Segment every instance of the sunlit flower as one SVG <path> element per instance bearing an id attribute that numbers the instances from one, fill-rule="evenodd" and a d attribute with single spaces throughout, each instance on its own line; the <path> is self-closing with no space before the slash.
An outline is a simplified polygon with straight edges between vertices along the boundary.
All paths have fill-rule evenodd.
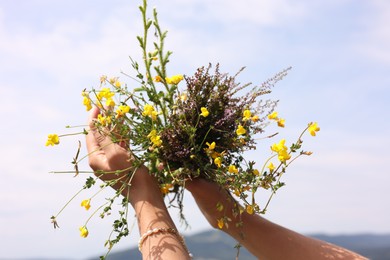
<path id="1" fill-rule="evenodd" d="M 179 74 L 177 75 L 175 75 L 171 77 L 167 77 L 166 80 L 167 83 L 169 84 L 173 84 L 175 85 L 179 84 L 180 81 L 183 80 L 183 75 Z"/>
<path id="2" fill-rule="evenodd" d="M 151 139 L 149 140 L 156 146 L 160 146 L 162 145 L 162 141 L 160 136 L 156 134 L 158 133 L 157 132 L 156 130 L 152 130 L 147 137 Z"/>
<path id="3" fill-rule="evenodd" d="M 213 141 L 211 144 L 207 142 L 206 141 L 206 146 L 207 144 L 208 148 L 205 148 L 209 151 L 214 150 L 216 145 L 215 141 L 214 143 Z"/>
<path id="4" fill-rule="evenodd" d="M 84 200 L 81 202 L 81 206 L 85 208 L 87 210 L 89 210 L 91 206 L 90 203 L 90 199 L 85 199 L 87 200 Z"/>
<path id="5" fill-rule="evenodd" d="M 112 121 L 110 116 L 103 116 L 100 114 L 99 114 L 97 119 L 99 123 L 103 126 L 107 126 L 111 124 Z"/>
<path id="6" fill-rule="evenodd" d="M 310 123 L 309 126 L 308 130 L 309 132 L 312 136 L 316 136 L 316 132 L 320 131 L 320 127 L 318 126 L 317 122 L 313 122 L 315 123 Z"/>
<path id="7" fill-rule="evenodd" d="M 169 193 L 169 190 L 174 186 L 171 184 L 163 184 L 160 188 L 161 192 L 165 195 Z"/>
<path id="8" fill-rule="evenodd" d="M 279 120 L 278 118 L 277 124 L 278 126 L 284 128 L 285 126 L 285 119 L 280 118 Z"/>
<path id="9" fill-rule="evenodd" d="M 147 104 L 145 105 L 144 106 L 144 111 L 142 113 L 143 116 L 149 116 L 153 119 L 151 120 L 156 120 L 157 118 L 158 112 L 156 111 L 155 110 L 153 106 L 148 104 Z"/>
<path id="10" fill-rule="evenodd" d="M 187 94 L 188 93 L 181 93 L 180 95 L 180 99 L 183 103 L 184 102 L 188 99 Z"/>
<path id="11" fill-rule="evenodd" d="M 116 80 L 113 85 L 115 86 L 113 87 L 120 88 L 121 86 L 121 82 L 117 80 Z"/>
<path id="12" fill-rule="evenodd" d="M 106 82 L 107 78 L 107 76 L 106 75 L 102 75 L 100 78 L 100 82 L 101 84 L 105 82 Z"/>
<path id="13" fill-rule="evenodd" d="M 209 114 L 209 112 L 206 107 L 201 107 L 201 114 L 203 117 L 207 117 Z"/>
<path id="14" fill-rule="evenodd" d="M 126 105 L 119 105 L 116 111 L 117 115 L 117 117 L 121 117 L 123 116 L 130 111 L 130 107 Z"/>
<path id="15" fill-rule="evenodd" d="M 254 209 L 252 205 L 246 205 L 246 212 L 251 215 L 254 213 Z"/>
<path id="16" fill-rule="evenodd" d="M 292 156 L 288 153 L 288 149 L 285 145 L 285 139 L 282 139 L 278 144 L 274 144 L 271 146 L 271 150 L 277 153 L 279 161 L 284 162 L 290 159 L 291 157 Z"/>
<path id="17" fill-rule="evenodd" d="M 59 136 L 56 134 L 50 134 L 49 133 L 48 138 L 45 145 L 47 146 L 51 146 L 58 145 L 59 143 Z"/>
<path id="18" fill-rule="evenodd" d="M 251 111 L 249 109 L 245 109 L 247 110 L 244 110 L 243 115 L 243 121 L 246 121 L 251 119 Z"/>
<path id="19" fill-rule="evenodd" d="M 98 100 L 102 100 L 104 98 L 109 99 L 111 98 L 116 94 L 114 93 L 108 88 L 102 88 L 97 94 L 97 96 Z"/>
<path id="20" fill-rule="evenodd" d="M 87 112 L 88 111 L 92 109 L 92 103 L 89 97 L 85 96 L 83 98 L 83 104 L 86 108 Z"/>
<path id="21" fill-rule="evenodd" d="M 157 82 L 162 82 L 162 80 L 161 76 L 158 75 L 154 77 L 154 81 Z"/>
<path id="22" fill-rule="evenodd" d="M 260 120 L 258 115 L 255 115 L 250 119 L 254 122 L 258 122 Z"/>
<path id="23" fill-rule="evenodd" d="M 275 167 L 273 163 L 271 162 L 270 162 L 267 167 L 271 172 L 274 171 Z"/>
<path id="24" fill-rule="evenodd" d="M 268 115 L 268 119 L 275 120 L 279 119 L 278 118 L 278 113 L 276 111 L 272 112 L 272 113 Z"/>
<path id="25" fill-rule="evenodd" d="M 218 227 L 221 229 L 224 227 L 224 219 L 222 218 L 220 219 L 218 219 L 217 222 Z"/>
<path id="26" fill-rule="evenodd" d="M 237 136 L 238 135 L 244 135 L 246 132 L 245 128 L 240 124 L 239 125 L 236 131 Z"/>
<path id="27" fill-rule="evenodd" d="M 215 166 L 216 164 L 219 169 L 221 166 L 221 164 L 222 162 L 220 157 L 216 157 L 214 160 Z"/>
<path id="28" fill-rule="evenodd" d="M 238 172 L 238 170 L 235 165 L 229 165 L 228 170 L 229 173 L 232 173 L 237 174 Z"/>
<path id="29" fill-rule="evenodd" d="M 85 238 L 87 237 L 89 233 L 87 228 L 85 227 L 87 226 L 83 226 L 79 228 L 80 234 L 81 237 Z"/>
<path id="30" fill-rule="evenodd" d="M 106 106 L 109 107 L 114 107 L 115 106 L 115 102 L 112 98 L 108 98 L 106 101 Z"/>

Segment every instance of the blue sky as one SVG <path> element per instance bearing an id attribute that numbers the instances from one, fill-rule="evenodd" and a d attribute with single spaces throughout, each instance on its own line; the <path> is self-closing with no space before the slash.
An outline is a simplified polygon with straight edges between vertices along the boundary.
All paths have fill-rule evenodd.
<path id="1" fill-rule="evenodd" d="M 185 1 L 165 0 L 163 4 L 157 1 L 150 2 L 150 6 L 158 6 L 161 25 L 169 31 L 166 47 L 173 51 L 169 72 L 173 74 L 181 73 L 190 75 L 200 66 L 220 62 L 222 70 L 233 74 L 244 65 L 248 68 L 239 76 L 241 81 L 259 84 L 286 67 L 293 66 L 289 76 L 277 85 L 269 98 L 280 99 L 278 110 L 286 119 L 286 128 L 280 134 L 291 140 L 310 121 L 318 121 L 322 129 L 317 138 L 305 138 L 305 148 L 315 151 L 312 157 L 299 160 L 283 178 L 287 184 L 274 198 L 266 218 L 303 233 L 321 232 L 330 234 L 367 232 L 380 233 L 390 232 L 390 207 L 387 201 L 390 196 L 390 172 L 385 163 L 389 160 L 390 130 L 390 72 L 390 3 L 386 0 L 330 0 L 326 1 L 248 0 Z M 68 175 L 52 175 L 49 171 L 70 169 L 78 138 L 69 138 L 56 147 L 50 148 L 44 147 L 46 135 L 51 132 L 64 133 L 69 131 L 63 126 L 84 124 L 87 116 L 81 103 L 80 91 L 85 88 L 97 87 L 100 75 L 119 76 L 121 71 L 132 73 L 128 55 L 139 59 L 139 51 L 135 36 L 141 32 L 137 1 L 131 1 L 19 0 L 0 0 L 0 89 L 4 96 L 1 105 L 0 115 L 3 121 L 1 145 L 2 171 L 2 187 L 0 191 L 0 221 L 1 245 L 0 258 L 44 256 L 80 259 L 104 252 L 103 244 L 110 230 L 110 222 L 94 220 L 88 239 L 79 238 L 78 228 L 88 216 L 75 200 L 59 219 L 61 229 L 53 231 L 49 219 L 83 183 L 84 176 L 74 178 Z M 171 213 L 184 234 L 198 232 L 209 227 L 188 195 L 185 211 L 192 228 L 186 231 L 180 226 L 176 212 Z M 248 155 L 261 163 L 270 144 L 262 141 L 256 151 Z M 139 240 L 136 227 L 132 236 L 123 241 L 118 248 L 126 248 Z"/>

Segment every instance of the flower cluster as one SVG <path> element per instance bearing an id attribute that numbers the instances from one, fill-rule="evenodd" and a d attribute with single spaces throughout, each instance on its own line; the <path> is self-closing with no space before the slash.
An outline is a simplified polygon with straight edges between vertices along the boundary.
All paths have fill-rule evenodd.
<path id="1" fill-rule="evenodd" d="M 100 76 L 100 87 L 82 91 L 82 103 L 88 112 L 94 106 L 99 107 L 101 112 L 95 123 L 98 130 L 109 136 L 114 143 L 126 143 L 134 157 L 134 170 L 141 165 L 147 166 L 160 184 L 161 192 L 167 196 L 174 195 L 168 203 L 176 203 L 181 213 L 183 208 L 183 195 L 185 182 L 190 179 L 204 178 L 217 183 L 237 197 L 244 208 L 233 209 L 240 214 L 245 210 L 248 214 L 265 213 L 273 194 L 285 184 L 280 180 L 287 168 L 297 157 L 312 154 L 302 150 L 302 136 L 307 130 L 313 137 L 320 129 L 316 123 L 310 123 L 295 142 L 288 147 L 284 138 L 270 147 L 271 156 L 262 163 L 247 160 L 244 153 L 257 147 L 256 139 L 276 136 L 274 135 L 263 137 L 265 128 L 270 122 L 275 121 L 279 127 L 285 127 L 285 120 L 279 117 L 275 109 L 277 101 L 262 99 L 263 96 L 270 93 L 273 86 L 287 75 L 290 68 L 282 71 L 259 86 L 237 83 L 241 70 L 233 76 L 221 72 L 218 64 L 199 68 L 192 77 L 179 74 L 171 76 L 167 75 L 167 66 L 171 52 L 163 50 L 166 32 L 161 30 L 155 9 L 152 20 L 146 16 L 147 0 L 140 7 L 144 23 L 144 35 L 137 37 L 144 58 L 142 65 L 131 59 L 136 76 L 129 76 L 138 86 L 130 88 L 117 77 Z M 123 207 L 113 225 L 114 238 L 110 236 L 106 244 L 110 250 L 121 238 L 129 233 L 127 223 L 128 201 L 124 197 L 121 202 Z M 100 186 L 98 193 L 105 188 L 123 182 L 120 177 L 116 177 L 116 172 L 97 172 L 95 177 L 88 177 L 80 192 L 90 188 L 96 184 L 96 179 L 102 174 L 112 174 L 113 178 Z M 120 190 L 114 197 L 108 198 L 106 204 L 97 208 L 93 215 L 99 212 L 102 219 L 111 213 L 113 203 L 120 198 Z M 266 203 L 257 203 L 255 193 L 261 189 L 270 191 L 271 195 Z M 63 135 L 49 134 L 46 146 L 58 145 Z M 155 35 L 154 50 L 148 51 L 148 34 L 153 24 Z M 78 164 L 85 156 L 78 160 L 80 145 L 73 160 L 76 176 L 79 172 Z M 79 229 L 81 237 L 87 237 L 89 233 L 87 227 L 90 218 Z M 95 195 L 82 201 L 80 205 L 88 211 Z M 218 220 L 218 227 L 223 228 L 230 220 L 224 217 Z M 58 214 L 51 218 L 55 228 Z M 223 206 L 218 204 L 217 211 L 224 211 Z M 88 130 L 83 130 L 81 134 L 86 134 Z"/>

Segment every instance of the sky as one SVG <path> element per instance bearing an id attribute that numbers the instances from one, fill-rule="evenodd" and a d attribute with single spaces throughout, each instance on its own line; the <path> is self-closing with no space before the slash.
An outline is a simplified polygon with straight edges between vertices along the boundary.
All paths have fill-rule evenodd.
<path id="1" fill-rule="evenodd" d="M 390 197 L 390 171 L 385 164 L 389 159 L 390 99 L 390 2 L 386 0 L 293 0 L 233 0 L 195 0 L 150 1 L 150 6 L 157 6 L 161 26 L 169 32 L 165 47 L 173 52 L 167 73 L 191 75 L 199 66 L 220 62 L 222 71 L 234 74 L 242 67 L 247 67 L 239 78 L 241 82 L 251 82 L 258 85 L 285 68 L 293 66 L 288 76 L 276 85 L 270 98 L 279 100 L 277 111 L 286 119 L 286 127 L 279 134 L 293 141 L 309 121 L 317 121 L 322 129 L 315 138 L 306 135 L 304 141 L 305 149 L 313 151 L 313 156 L 302 159 L 293 164 L 283 179 L 287 185 L 276 194 L 265 217 L 272 221 L 302 233 L 350 234 L 367 233 L 381 234 L 390 232 L 390 205 L 387 201 Z M 90 235 L 87 239 L 80 238 L 78 228 L 90 216 L 78 203 L 91 194 L 83 194 L 67 207 L 58 219 L 61 229 L 53 229 L 50 219 L 82 185 L 87 175 L 54 174 L 49 172 L 72 169 L 71 161 L 76 151 L 78 139 L 84 142 L 83 135 L 62 139 L 59 147 L 44 147 L 48 133 L 71 133 L 80 129 L 65 129 L 66 125 L 84 125 L 87 117 L 80 93 L 85 88 L 97 87 L 100 75 L 118 76 L 130 86 L 136 82 L 123 76 L 120 72 L 133 73 L 128 56 L 139 59 L 139 48 L 135 37 L 142 31 L 138 6 L 142 1 L 10 0 L 0 0 L 0 91 L 6 96 L 1 103 L 0 116 L 2 120 L 0 150 L 2 164 L 0 198 L 0 258 L 19 258 L 36 257 L 80 259 L 105 253 L 103 245 L 110 231 L 110 220 L 93 219 L 89 227 Z M 179 230 L 186 235 L 196 233 L 210 228 L 193 201 L 190 194 L 186 194 L 185 212 L 192 229 L 186 229 L 180 224 L 177 211 L 171 211 Z M 247 156 L 262 163 L 270 145 L 265 141 Z M 139 236 L 136 226 L 132 234 L 121 242 L 117 249 L 124 249 L 136 244 Z M 81 167 L 88 170 L 86 162 Z M 267 131 L 276 131 L 271 126 Z"/>

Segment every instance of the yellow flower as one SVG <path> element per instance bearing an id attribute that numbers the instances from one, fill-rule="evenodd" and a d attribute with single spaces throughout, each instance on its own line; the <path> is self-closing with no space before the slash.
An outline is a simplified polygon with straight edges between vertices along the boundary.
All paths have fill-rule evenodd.
<path id="1" fill-rule="evenodd" d="M 115 106 L 115 102 L 112 98 L 108 98 L 106 101 L 106 106 L 109 107 L 114 107 Z"/>
<path id="2" fill-rule="evenodd" d="M 285 139 L 281 139 L 279 143 L 278 144 L 274 144 L 271 146 L 271 150 L 278 153 L 280 151 L 284 149 L 288 149 L 287 148 L 285 145 L 286 140 Z"/>
<path id="3" fill-rule="evenodd" d="M 221 164 L 222 162 L 220 157 L 218 157 L 214 159 L 215 166 L 216 164 L 219 169 L 221 166 Z"/>
<path id="4" fill-rule="evenodd" d="M 157 82 L 162 82 L 162 80 L 161 76 L 158 75 L 154 77 L 154 81 Z"/>
<path id="5" fill-rule="evenodd" d="M 211 151 L 215 149 L 216 144 L 217 143 L 213 142 L 211 144 L 207 142 L 206 141 L 206 145 L 209 147 L 205 149 L 209 150 L 207 151 Z"/>
<path id="6" fill-rule="evenodd" d="M 97 96 L 98 100 L 102 100 L 104 98 L 108 99 L 112 98 L 115 94 L 116 93 L 110 92 L 112 91 L 108 88 L 102 88 L 97 94 Z"/>
<path id="7" fill-rule="evenodd" d="M 254 122 L 258 122 L 259 120 L 259 116 L 256 115 L 254 116 L 250 119 Z"/>
<path id="8" fill-rule="evenodd" d="M 109 79 L 109 83 L 113 85 L 117 80 L 117 77 L 113 77 Z"/>
<path id="9" fill-rule="evenodd" d="M 83 226 L 79 228 L 80 234 L 81 237 L 85 238 L 87 237 L 89 233 L 87 228 L 85 227 L 87 226 Z"/>
<path id="10" fill-rule="evenodd" d="M 153 106 L 148 104 L 147 104 L 145 105 L 144 106 L 144 111 L 142 113 L 143 116 L 149 116 L 153 119 L 151 120 L 156 120 L 157 118 L 158 112 L 156 111 L 155 110 Z"/>
<path id="11" fill-rule="evenodd" d="M 260 170 L 254 169 L 253 172 L 254 175 L 258 176 L 260 174 L 259 171 Z"/>
<path id="12" fill-rule="evenodd" d="M 231 173 L 237 174 L 238 172 L 238 170 L 235 165 L 229 165 L 228 172 Z"/>
<path id="13" fill-rule="evenodd" d="M 179 84 L 182 79 L 183 81 L 183 75 L 179 74 L 177 75 L 175 75 L 171 77 L 167 77 L 166 79 L 166 83 L 170 84 L 174 84 L 175 85 Z"/>
<path id="14" fill-rule="evenodd" d="M 117 115 L 117 117 L 121 117 L 123 116 L 130 111 L 130 107 L 126 105 L 119 105 L 116 111 Z"/>
<path id="15" fill-rule="evenodd" d="M 272 113 L 268 115 L 268 119 L 275 120 L 279 119 L 278 118 L 278 113 L 276 111 L 272 112 Z"/>
<path id="16" fill-rule="evenodd" d="M 157 132 L 156 130 L 152 130 L 147 137 L 151 139 L 149 140 L 156 146 L 160 146 L 162 145 L 162 141 L 160 136 L 156 134 L 158 133 Z"/>
<path id="17" fill-rule="evenodd" d="M 183 103 L 184 102 L 188 99 L 187 94 L 188 93 L 181 93 L 180 95 L 180 99 Z"/>
<path id="18" fill-rule="evenodd" d="M 246 132 L 245 128 L 240 124 L 239 125 L 236 131 L 237 135 L 244 135 Z"/>
<path id="19" fill-rule="evenodd" d="M 112 120 L 111 122 L 111 117 L 107 116 L 103 116 L 100 114 L 99 113 L 97 120 L 98 118 L 98 122 L 103 126 L 106 126 L 110 124 L 111 124 Z"/>
<path id="20" fill-rule="evenodd" d="M 92 109 L 92 106 L 90 98 L 88 96 L 84 96 L 83 101 L 83 105 L 87 106 L 86 107 L 87 112 L 88 111 Z"/>
<path id="21" fill-rule="evenodd" d="M 246 205 L 246 212 L 251 215 L 254 213 L 254 209 L 252 205 Z"/>
<path id="22" fill-rule="evenodd" d="M 288 153 L 288 149 L 285 145 L 285 139 L 283 139 L 277 144 L 273 144 L 270 149 L 278 154 L 278 159 L 282 162 L 284 162 L 290 159 L 291 157 L 292 156 Z"/>
<path id="23" fill-rule="evenodd" d="M 222 218 L 220 219 L 218 219 L 217 222 L 218 227 L 221 229 L 224 227 L 224 219 Z"/>
<path id="24" fill-rule="evenodd" d="M 309 124 L 309 128 L 308 129 L 309 133 L 313 136 L 316 136 L 316 132 L 320 131 L 320 128 L 317 123 L 318 122 L 314 122 L 313 124 L 313 122 Z"/>
<path id="25" fill-rule="evenodd" d="M 280 118 L 279 120 L 278 118 L 277 124 L 278 126 L 284 128 L 285 126 L 285 119 Z"/>
<path id="26" fill-rule="evenodd" d="M 245 111 L 244 109 L 243 116 L 243 121 L 246 121 L 251 119 L 251 111 L 247 109 Z"/>
<path id="27" fill-rule="evenodd" d="M 83 200 L 81 203 L 81 206 L 85 208 L 87 210 L 89 210 L 90 206 L 91 207 L 90 203 L 90 199 L 85 199 L 87 200 Z"/>
<path id="28" fill-rule="evenodd" d="M 58 145 L 59 143 L 59 136 L 56 134 L 49 134 L 45 146 L 51 146 Z"/>
<path id="29" fill-rule="evenodd" d="M 121 86 L 121 82 L 117 80 L 116 80 L 113 85 L 115 86 L 113 87 L 120 88 Z"/>
<path id="30" fill-rule="evenodd" d="M 267 167 L 271 172 L 274 171 L 275 167 L 272 162 L 270 162 Z"/>
<path id="31" fill-rule="evenodd" d="M 206 107 L 201 107 L 201 114 L 203 117 L 207 117 L 209 114 L 209 112 Z"/>
<path id="32" fill-rule="evenodd" d="M 171 184 L 163 184 L 160 189 L 163 194 L 165 195 L 169 193 L 169 190 L 174 186 Z"/>
<path id="33" fill-rule="evenodd" d="M 103 75 L 100 77 L 100 82 L 101 84 L 105 82 L 107 80 L 107 76 Z"/>

